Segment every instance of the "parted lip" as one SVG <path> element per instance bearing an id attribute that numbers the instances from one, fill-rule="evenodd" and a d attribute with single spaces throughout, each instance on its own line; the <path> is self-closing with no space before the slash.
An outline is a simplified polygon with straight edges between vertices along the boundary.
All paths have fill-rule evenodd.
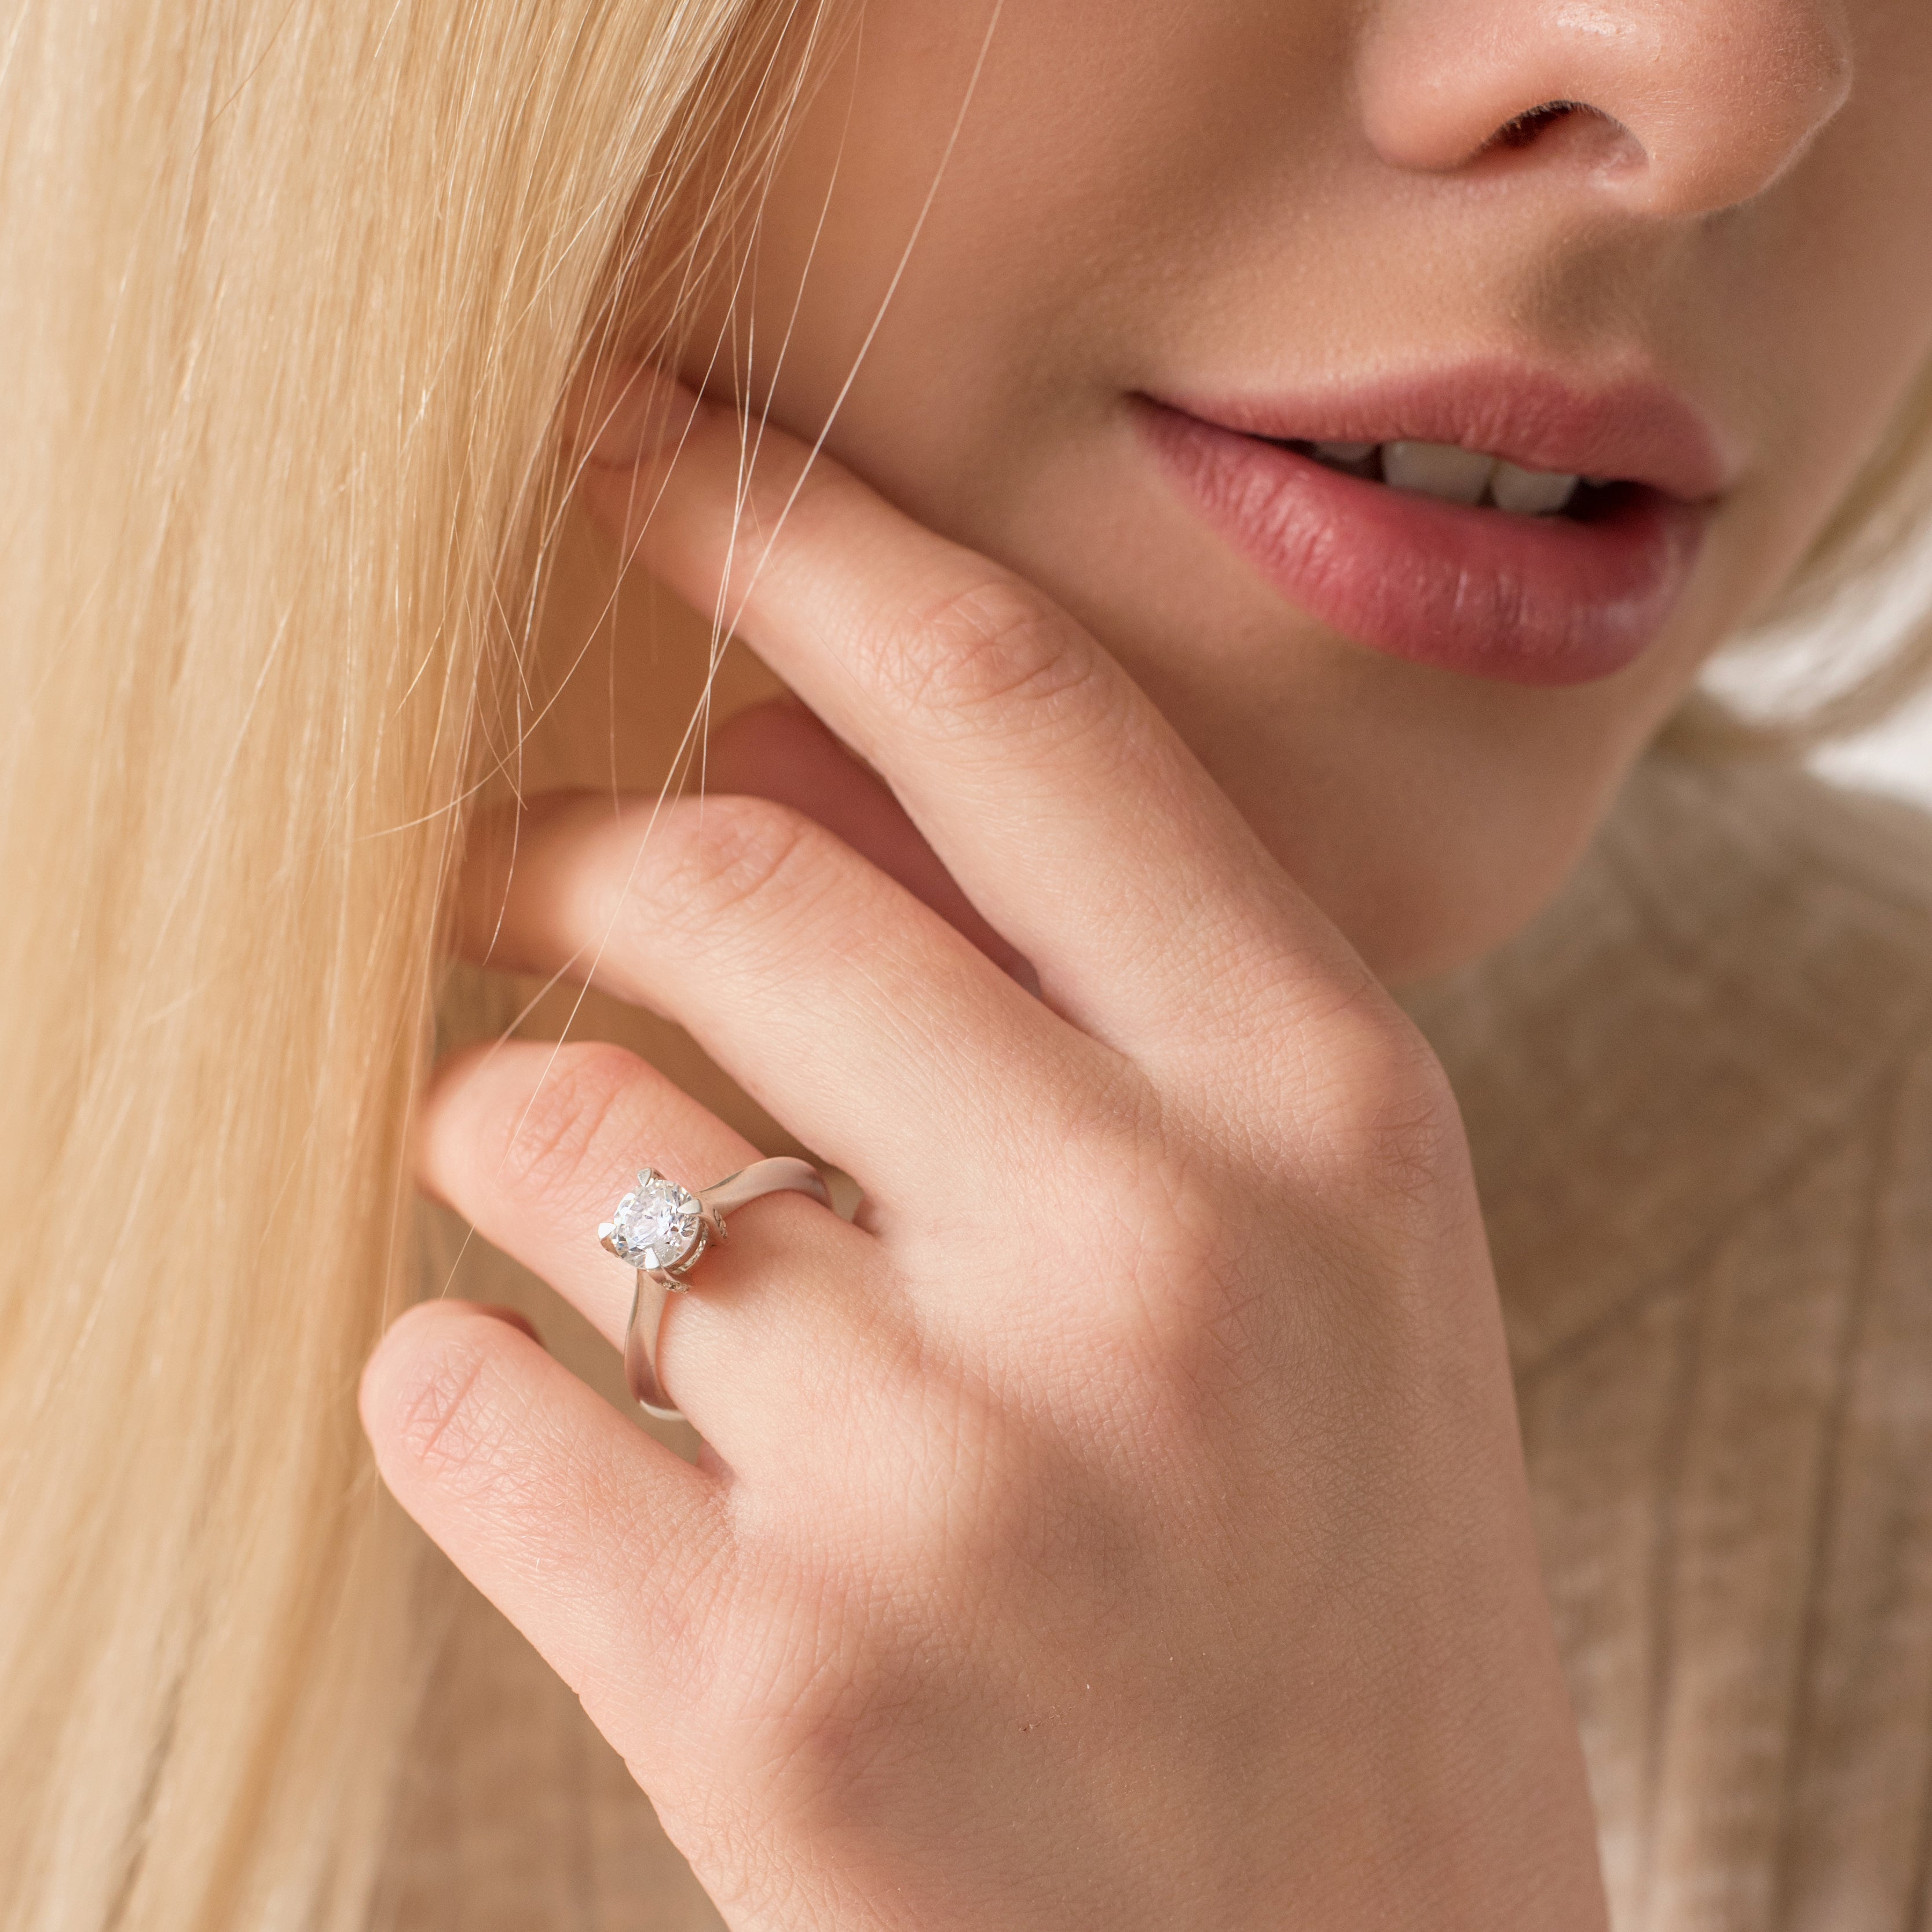
<path id="1" fill-rule="evenodd" d="M 1410 440 L 1458 446 L 1528 468 L 1640 484 L 1682 502 L 1704 502 L 1721 494 L 1735 478 L 1738 460 L 1706 414 L 1666 383 L 1639 376 L 1589 385 L 1535 364 L 1487 360 L 1288 395 L 1144 391 L 1144 400 L 1226 430 L 1275 442 L 1371 442 Z"/>
<path id="2" fill-rule="evenodd" d="M 1204 518 L 1281 596 L 1340 634 L 1380 652 L 1478 676 L 1541 686 L 1583 683 L 1615 674 L 1642 656 L 1660 634 L 1694 568 L 1713 508 L 1738 473 L 1738 459 L 1704 414 L 1666 384 L 1628 374 L 1586 383 L 1547 368 L 1492 361 L 1314 389 L 1299 396 L 1142 392 L 1129 399 L 1149 449 Z M 1356 476 L 1313 459 L 1307 444 L 1402 440 L 1456 446 L 1518 465 L 1613 485 L 1586 494 L 1567 514 L 1534 516 L 1450 502 Z"/>

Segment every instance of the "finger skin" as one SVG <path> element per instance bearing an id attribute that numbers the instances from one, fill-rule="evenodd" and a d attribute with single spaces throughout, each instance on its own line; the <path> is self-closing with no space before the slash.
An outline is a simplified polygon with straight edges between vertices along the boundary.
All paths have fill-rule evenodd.
<path id="1" fill-rule="evenodd" d="M 544 1346 L 542 1335 L 533 1322 L 520 1310 L 505 1305 L 494 1304 L 477 1304 L 478 1312 L 507 1324 L 525 1335 L 541 1348 Z"/>
<path id="2" fill-rule="evenodd" d="M 1152 705 L 1094 640 L 1037 591 L 992 563 L 921 528 L 830 460 L 769 429 L 747 479 L 734 412 L 677 391 L 675 447 L 650 446 L 635 468 L 592 461 L 579 484 L 586 506 L 634 556 L 699 608 L 712 608 L 722 585 L 734 628 L 838 734 L 880 772 L 974 905 L 1036 968 L 1046 997 L 1088 1030 L 1136 1055 L 1180 1038 L 1225 1063 L 1233 1021 L 1280 1024 L 1354 1000 L 1367 976 L 1352 950 L 1294 886 Z"/>
<path id="3" fill-rule="evenodd" d="M 706 789 L 711 793 L 738 793 L 790 806 L 812 818 L 928 906 L 1021 984 L 1036 992 L 1036 977 L 1027 962 L 982 917 L 948 873 L 883 781 L 849 752 L 806 707 L 794 699 L 761 703 L 736 715 L 711 738 L 706 753 Z"/>
<path id="4" fill-rule="evenodd" d="M 882 1209 L 910 1194 L 977 1190 L 1018 1153 L 1008 1130 L 1050 1115 L 1104 1054 L 1006 976 L 937 914 L 808 818 L 766 801 L 737 796 L 613 806 L 609 798 L 578 794 L 537 801 L 517 818 L 482 820 L 471 840 L 458 895 L 458 947 L 491 966 L 578 978 L 676 1019 L 751 1095 L 808 1145 L 854 1176 Z"/>
<path id="5" fill-rule="evenodd" d="M 464 1304 L 442 1300 L 411 1309 L 392 1326 L 365 1366 L 360 1390 L 360 1412 L 383 1479 L 400 1504 L 478 1588 L 508 1616 L 585 1702 L 596 1720 L 624 1729 L 652 1724 L 654 1687 L 676 1695 L 676 1665 L 699 1654 L 691 1635 L 729 1560 L 728 1524 L 718 1482 L 624 1420 L 530 1339 L 490 1313 Z M 664 1662 L 656 1677 L 623 1667 L 642 1645 Z"/>

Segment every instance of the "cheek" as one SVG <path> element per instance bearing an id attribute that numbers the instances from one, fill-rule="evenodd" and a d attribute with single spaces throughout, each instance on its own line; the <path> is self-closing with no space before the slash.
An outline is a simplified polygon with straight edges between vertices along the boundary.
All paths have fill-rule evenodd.
<path id="1" fill-rule="evenodd" d="M 1859 58 L 1860 81 L 1850 105 L 1772 196 L 1733 218 L 1749 248 L 1749 274 L 1718 285 L 1717 336 L 1763 428 L 1760 458 L 1737 493 L 1737 568 L 1760 596 L 1778 587 L 1874 461 L 1890 465 L 1893 430 L 1925 413 L 1912 397 L 1932 365 L 1932 247 L 1926 244 L 1926 212 L 1932 200 L 1932 9 L 1915 0 L 1904 8 L 1869 8 Z"/>
<path id="2" fill-rule="evenodd" d="M 901 435 L 917 438 L 929 411 L 907 412 L 915 384 L 952 368 L 969 338 L 977 360 L 985 360 L 989 324 L 1023 331 L 1030 307 L 1025 242 L 1033 223 L 1016 224 L 1018 207 L 1035 214 L 1055 141 L 1044 131 L 1078 113 L 1078 89 L 1042 100 L 1012 68 L 1014 40 L 1034 50 L 1039 74 L 1066 86 L 1078 67 L 1078 44 L 1055 44 L 1052 18 L 1066 8 L 1048 0 L 1009 20 L 988 50 L 986 0 L 866 0 L 862 32 L 845 35 L 790 118 L 780 161 L 759 193 L 757 218 L 695 320 L 690 361 L 700 375 L 722 359 L 756 367 L 755 394 L 770 388 L 787 426 L 810 434 L 824 422 L 862 358 L 864 389 L 887 393 L 902 405 Z"/>
<path id="3" fill-rule="evenodd" d="M 837 407 L 834 452 L 921 520 L 971 542 L 1057 441 L 1088 436 L 1174 332 L 1174 306 L 1198 318 L 1215 259 L 1228 250 L 1210 232 L 1260 190 L 1257 178 L 1280 167 L 1284 124 L 1310 141 L 1324 122 L 1313 106 L 1333 68 L 1310 60 L 1306 88 L 1284 106 L 1280 75 L 1325 10 L 1248 0 L 1204 8 L 1193 0 L 1034 0 L 1006 7 L 991 43 L 983 38 L 991 0 L 868 0 L 863 32 L 830 68 L 800 117 L 762 206 L 754 265 L 734 304 L 715 298 L 694 332 L 692 374 L 701 374 L 717 344 L 760 362 L 778 421 L 809 437 Z M 1280 197 L 1260 224 L 1240 223 L 1246 250 L 1279 216 Z M 1243 86 L 1268 98 L 1231 113 L 1229 98 Z"/>

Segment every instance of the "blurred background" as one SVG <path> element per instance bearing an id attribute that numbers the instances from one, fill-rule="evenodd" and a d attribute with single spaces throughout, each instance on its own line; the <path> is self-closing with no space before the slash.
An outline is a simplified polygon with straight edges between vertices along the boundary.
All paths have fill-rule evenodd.
<path id="1" fill-rule="evenodd" d="M 1932 810 L 1932 694 L 1928 694 L 1877 730 L 1820 751 L 1811 760 L 1817 769 L 1835 782 L 1886 791 L 1908 798 Z"/>
<path id="2" fill-rule="evenodd" d="M 1758 634 L 1758 639 L 1721 653 L 1706 669 L 1706 682 L 1726 703 L 1747 714 L 1762 716 L 1803 716 L 1816 700 L 1851 686 L 1890 656 L 1909 628 L 1916 628 L 1932 604 L 1932 535 L 1919 539 L 1864 591 L 1806 622 Z M 1932 687 L 1870 731 L 1824 746 L 1810 760 L 1815 769 L 1833 782 L 1898 796 L 1932 810 Z"/>

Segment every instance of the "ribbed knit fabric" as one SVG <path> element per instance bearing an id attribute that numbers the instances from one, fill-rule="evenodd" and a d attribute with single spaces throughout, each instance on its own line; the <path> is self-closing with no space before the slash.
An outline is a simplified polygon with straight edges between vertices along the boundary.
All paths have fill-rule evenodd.
<path id="1" fill-rule="evenodd" d="M 1928 1868 L 1932 1808 L 1932 825 L 1906 810 L 1846 797 L 1788 770 L 1706 769 L 1658 757 L 1646 762 L 1563 898 L 1524 936 L 1485 962 L 1410 998 L 1462 1096 L 1498 1267 L 1546 1576 L 1592 1780 L 1616 1932 L 1932 1932 Z M 694 1932 L 720 1922 L 617 1762 L 569 1697 L 486 1605 L 459 1596 L 398 1820 L 380 1922 L 404 1932 Z"/>

